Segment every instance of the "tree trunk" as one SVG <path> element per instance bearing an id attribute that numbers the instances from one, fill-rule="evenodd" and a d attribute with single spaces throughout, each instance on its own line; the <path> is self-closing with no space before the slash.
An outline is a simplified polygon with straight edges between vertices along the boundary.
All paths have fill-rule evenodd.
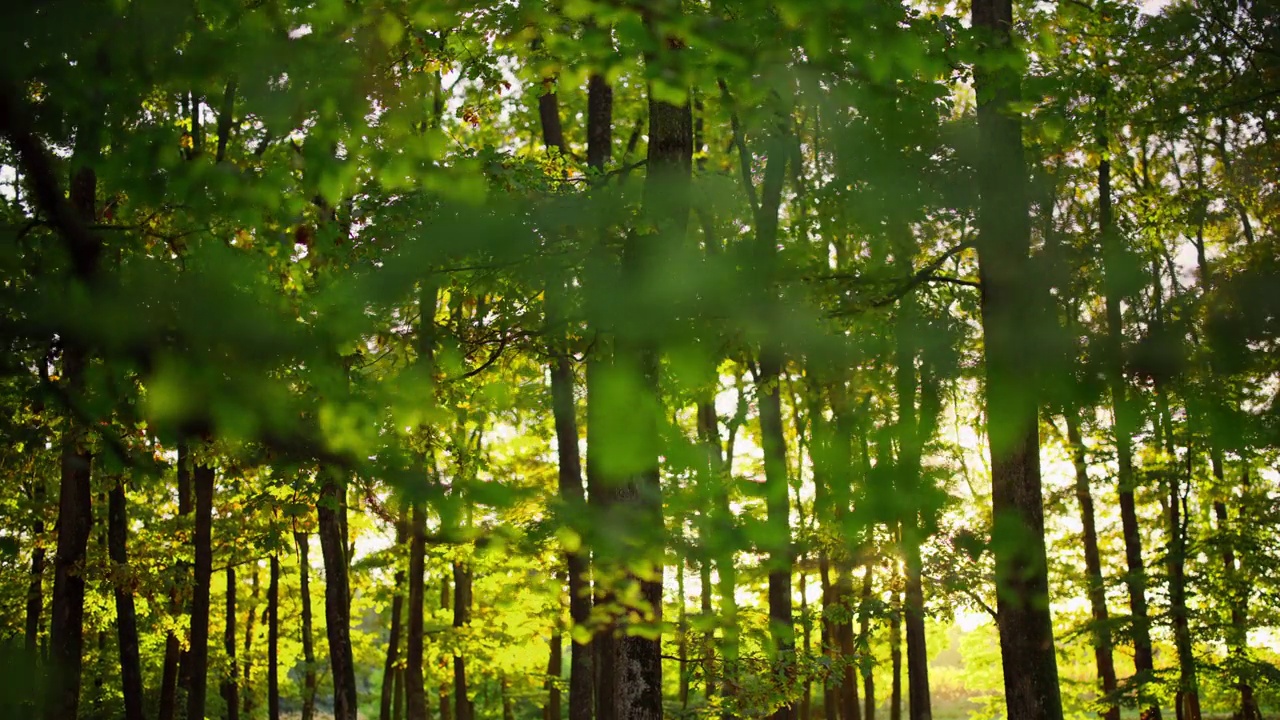
<path id="1" fill-rule="evenodd" d="M 314 649 L 312 606 L 310 591 L 309 536 L 307 532 L 295 532 L 294 536 L 299 556 L 301 619 L 301 639 L 303 651 L 304 673 L 302 695 L 301 720 L 314 720 L 317 688 L 316 661 Z"/>
<path id="2" fill-rule="evenodd" d="M 267 614 L 268 620 L 268 667 L 267 671 L 268 713 L 269 720 L 280 720 L 280 702 L 278 677 L 279 663 L 279 566 L 278 557 L 273 554 L 270 559 Z"/>
<path id="3" fill-rule="evenodd" d="M 873 596 L 873 563 L 869 560 L 865 566 L 859 614 L 859 651 L 866 654 L 860 658 L 860 664 L 862 671 L 864 694 L 864 708 L 862 720 L 874 720 L 876 706 L 874 676 L 874 664 L 870 655 L 870 641 L 871 603 Z"/>
<path id="4" fill-rule="evenodd" d="M 259 568 L 256 560 L 252 565 L 253 571 L 251 582 L 251 594 L 249 600 L 246 617 L 243 651 L 242 711 L 247 719 L 252 717 L 252 713 L 255 707 L 251 681 L 252 665 L 252 643 L 255 632 L 256 606 L 260 585 Z"/>
<path id="5" fill-rule="evenodd" d="M 889 641 L 892 673 L 891 678 L 891 692 L 889 714 L 889 720 L 901 720 L 902 710 L 902 655 L 901 651 L 902 639 L 901 635 L 902 597 L 901 591 L 895 590 L 891 601 L 890 614 L 890 636 Z"/>
<path id="6" fill-rule="evenodd" d="M 33 542 L 27 599 L 25 622 L 25 641 L 24 646 L 30 667 L 34 668 L 39 665 L 39 638 L 42 620 L 44 598 L 43 589 L 43 576 L 46 559 L 43 516 L 46 500 L 46 485 L 42 478 L 34 477 L 31 495 L 35 511 L 35 518 L 32 524 L 32 536 Z"/>
<path id="7" fill-rule="evenodd" d="M 400 636 L 402 632 L 403 594 L 405 575 L 403 567 L 397 561 L 397 568 L 394 577 L 394 593 L 392 603 L 390 629 L 386 655 L 380 699 L 379 720 L 391 720 L 392 709 L 396 687 L 395 682 L 400 651 Z M 396 537 L 395 544 L 397 548 L 403 545 L 407 539 L 409 522 L 401 517 L 396 524 Z M 423 709 L 425 714 L 425 696 L 423 696 Z M 421 602 L 421 588 L 419 588 L 419 599 Z"/>
<path id="8" fill-rule="evenodd" d="M 404 666 L 395 668 L 393 696 L 391 720 L 403 720 L 404 716 L 404 699 L 405 695 L 404 688 Z"/>
<path id="9" fill-rule="evenodd" d="M 925 620 L 923 608 L 920 549 L 917 541 L 908 539 L 906 553 L 906 595 L 904 611 L 906 642 L 909 703 L 908 707 L 910 720 L 931 720 L 931 701 L 928 670 L 928 657 L 925 634 Z"/>
<path id="10" fill-rule="evenodd" d="M 193 476 L 195 503 L 194 558 L 194 577 L 191 622 L 191 646 L 189 651 L 190 681 L 187 700 L 188 718 L 204 718 L 206 703 L 208 671 L 210 596 L 212 573 L 212 549 L 211 538 L 212 504 L 215 480 L 214 466 L 202 462 L 195 465 Z"/>
<path id="11" fill-rule="evenodd" d="M 1096 527 L 1094 507 L 1087 470 L 1087 465 L 1078 416 L 1074 411 L 1068 410 L 1064 414 L 1067 430 L 1067 436 L 1075 472 L 1075 490 L 1081 514 L 1088 589 L 1094 626 L 1092 635 L 1096 665 L 1102 694 L 1111 698 L 1117 690 L 1117 679 L 1114 667 L 1108 609 L 1106 605 L 1105 582 L 1102 572 Z M 1120 711 L 1118 705 L 1110 701 L 1102 713 L 1103 720 L 1120 720 Z"/>
<path id="12" fill-rule="evenodd" d="M 514 720 L 514 710 L 510 696 L 508 682 L 505 673 L 500 673 L 499 678 L 499 685 L 503 720 Z"/>
<path id="13" fill-rule="evenodd" d="M 1230 657 L 1241 665 L 1248 656 L 1247 634 L 1248 626 L 1248 590 L 1243 588 L 1232 544 L 1228 541 L 1223 544 L 1222 561 L 1227 584 L 1230 607 L 1230 622 L 1227 645 Z M 1237 681 L 1240 697 L 1240 720 L 1261 720 L 1261 713 L 1247 676 L 1241 673 Z M 1224 535 L 1229 532 L 1229 518 L 1226 504 L 1220 500 L 1214 502 L 1213 507 L 1219 534 Z M 1216 450 L 1211 457 L 1212 471 L 1219 487 L 1225 487 L 1225 476 L 1221 450 Z M 1247 463 L 1242 471 L 1247 474 Z"/>
<path id="14" fill-rule="evenodd" d="M 549 651 L 546 687 L 548 691 L 548 701 L 545 713 L 547 720 L 560 720 L 561 714 L 561 694 L 560 690 L 561 668 L 563 661 L 562 653 L 563 643 L 563 636 L 558 624 L 552 629 Z"/>
<path id="15" fill-rule="evenodd" d="M 81 680 L 85 581 L 81 573 L 81 566 L 85 560 L 92 523 L 91 475 L 92 457 L 88 449 L 89 435 L 78 419 L 68 418 L 61 438 L 59 508 L 50 627 L 51 667 L 44 710 L 46 720 L 75 719 L 78 713 Z M 82 163 L 85 155 L 97 157 L 96 133 L 82 130 L 83 142 L 78 139 L 70 188 L 70 202 L 80 222 L 88 226 L 95 222 L 97 179 L 93 168 Z M 84 391 L 84 376 L 88 361 L 87 353 L 75 344 L 69 344 L 63 352 L 63 372 L 68 393 L 75 398 Z M 96 269 L 96 262 L 91 262 L 80 278 L 84 282 Z"/>
<path id="16" fill-rule="evenodd" d="M 835 593 L 841 619 L 836 626 L 840 657 L 841 677 L 839 691 L 841 720 L 861 720 L 861 711 L 858 695 L 857 682 L 858 678 L 852 619 L 850 611 L 853 599 L 851 571 L 847 563 L 842 563 L 842 567 L 838 568 Z"/>
<path id="17" fill-rule="evenodd" d="M 819 569 L 822 594 L 822 616 L 821 635 L 824 654 L 830 661 L 830 667 L 835 667 L 839 657 L 838 632 L 833 616 L 836 612 L 835 591 L 830 579 L 830 561 L 824 549 L 819 556 Z M 823 690 L 823 703 L 825 720 L 839 720 L 839 710 L 834 673 L 829 672 L 824 679 Z M 815 492 L 815 502 L 817 505 L 817 496 Z M 815 487 L 819 481 L 815 479 Z"/>
<path id="18" fill-rule="evenodd" d="M 441 720 L 454 720 L 454 709 L 451 700 L 451 679 L 442 681 L 439 687 L 438 695 Z M 443 573 L 441 577 L 441 598 L 440 606 L 442 610 L 449 611 L 452 607 L 452 592 L 449 573 Z"/>
<path id="19" fill-rule="evenodd" d="M 325 599 L 326 627 L 329 644 L 330 664 L 334 688 L 334 720 L 356 720 L 357 698 L 350 630 L 349 597 L 346 550 L 343 534 L 345 503 L 345 482 L 332 470 L 326 471 L 318 504 L 319 532 L 326 576 Z"/>
<path id="20" fill-rule="evenodd" d="M 998 585 L 997 609 L 1007 713 L 1018 720 L 1059 720 L 1063 717 L 1049 604 L 1039 452 L 1037 384 L 1040 378 L 1034 363 L 1028 373 L 1027 330 L 1046 327 L 1048 301 L 1029 262 L 1031 234 L 1020 116 L 1009 111 L 1009 105 L 1021 100 L 1021 79 L 1014 64 L 991 61 L 992 51 L 1005 53 L 1011 50 L 1012 5 L 1008 0 L 973 0 L 972 26 L 988 44 L 976 63 L 975 84 L 978 100 L 979 158 L 978 252 L 986 367 L 987 425 L 992 468 L 993 544 Z"/>
<path id="21" fill-rule="evenodd" d="M 229 565 L 226 570 L 225 626 L 224 631 L 224 648 L 227 658 L 227 669 L 221 685 L 221 695 L 224 701 L 226 716 L 226 720 L 239 720 L 238 676 L 238 669 L 236 658 L 237 637 L 236 633 L 237 621 L 236 598 L 237 592 L 235 568 Z"/>
<path id="22" fill-rule="evenodd" d="M 453 627 L 457 630 L 462 630 L 470 625 L 472 576 L 470 570 L 460 562 L 453 562 L 454 592 L 453 615 Z M 474 703 L 469 699 L 464 652 L 456 651 L 453 658 L 455 714 L 455 720 L 474 720 Z"/>
<path id="23" fill-rule="evenodd" d="M 108 524 L 108 541 L 110 558 L 115 567 L 113 587 L 116 607 L 119 655 L 125 715 L 125 720 L 143 720 L 143 692 L 137 623 L 132 587 L 133 579 L 127 556 L 127 542 L 128 526 L 126 514 L 126 495 L 123 477 L 117 477 L 109 493 Z"/>
<path id="24" fill-rule="evenodd" d="M 410 510 L 410 542 L 408 584 L 408 606 L 405 677 L 407 720 L 427 720 L 428 713 L 426 701 L 423 661 L 425 589 L 425 510 L 420 503 L 415 503 Z"/>
<path id="25" fill-rule="evenodd" d="M 175 632 L 171 631 L 167 634 L 163 665 L 158 720 L 174 720 L 178 703 L 177 691 L 180 686 L 185 687 L 186 651 L 181 649 L 181 642 Z M 180 439 L 177 443 L 177 462 L 176 473 L 178 496 L 178 518 L 181 523 L 192 510 L 192 498 L 189 449 L 188 441 Z M 175 616 L 185 611 L 184 604 L 180 599 L 182 592 L 175 586 L 171 591 L 170 613 Z M 188 578 L 186 562 L 181 560 L 176 563 L 181 582 Z"/>

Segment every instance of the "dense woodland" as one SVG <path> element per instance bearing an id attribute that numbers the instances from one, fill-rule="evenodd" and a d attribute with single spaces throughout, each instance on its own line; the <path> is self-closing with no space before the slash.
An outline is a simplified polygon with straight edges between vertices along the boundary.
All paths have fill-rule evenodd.
<path id="1" fill-rule="evenodd" d="M 652 720 L 663 717 L 858 720 L 1273 717 L 1280 711 L 1280 472 L 1280 7 L 1272 0 L 902 2 L 898 0 L 16 0 L 4 6 L 0 47 L 0 716 L 49 719 Z"/>

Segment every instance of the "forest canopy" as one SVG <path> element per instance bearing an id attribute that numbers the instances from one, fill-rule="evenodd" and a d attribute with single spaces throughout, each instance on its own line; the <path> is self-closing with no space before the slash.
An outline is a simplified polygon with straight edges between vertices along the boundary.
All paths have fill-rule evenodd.
<path id="1" fill-rule="evenodd" d="M 1090 718 L 1264 719 L 1280 712 L 1280 207 L 1280 9 L 1273 0 L 974 0 L 960 4 L 890 0 L 47 0 L 7 3 L 0 29 L 0 710 L 3 718 L 505 720 Z"/>

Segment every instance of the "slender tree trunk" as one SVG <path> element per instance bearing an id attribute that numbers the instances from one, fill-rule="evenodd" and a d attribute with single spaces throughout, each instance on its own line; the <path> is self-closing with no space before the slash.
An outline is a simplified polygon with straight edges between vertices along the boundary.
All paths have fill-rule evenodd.
<path id="1" fill-rule="evenodd" d="M 874 664 L 870 655 L 870 641 L 871 603 L 873 595 L 873 563 L 869 560 L 865 566 L 859 614 L 859 652 L 865 654 L 859 659 L 862 671 L 864 694 L 864 710 L 862 720 L 874 720 L 876 706 L 874 676 Z"/>
<path id="2" fill-rule="evenodd" d="M 203 718 L 205 714 L 208 674 L 210 595 L 212 576 L 212 549 L 211 538 L 212 504 L 215 480 L 214 466 L 202 462 L 195 465 L 193 476 L 195 503 L 194 558 L 194 577 L 191 620 L 191 647 L 189 651 L 190 681 L 187 700 L 188 718 Z"/>
<path id="3" fill-rule="evenodd" d="M 802 652 L 806 658 L 811 657 L 812 645 L 812 624 L 809 619 L 809 606 L 807 596 L 807 584 L 806 573 L 801 569 L 799 580 L 801 599 L 800 612 L 802 620 Z M 806 678 L 799 713 L 800 720 L 812 720 L 812 682 Z M 806 561 L 802 555 L 800 563 L 802 569 Z"/>
<path id="4" fill-rule="evenodd" d="M 301 622 L 301 639 L 303 651 L 304 672 L 302 694 L 301 720 L 314 720 L 317 688 L 316 661 L 314 648 L 312 606 L 310 590 L 309 534 L 305 532 L 295 532 L 294 536 L 299 555 Z"/>
<path id="5" fill-rule="evenodd" d="M 236 607 L 237 595 L 236 574 L 233 566 L 228 566 L 225 575 L 226 580 L 224 648 L 227 658 L 227 669 L 221 684 L 221 695 L 224 701 L 226 716 L 226 720 L 239 720 L 238 676 L 238 667 L 236 659 L 237 637 L 236 633 L 237 621 L 237 612 Z"/>
<path id="6" fill-rule="evenodd" d="M 81 681 L 85 582 L 80 570 L 86 556 L 92 521 L 91 477 L 92 457 L 88 449 L 89 435 L 79 420 L 68 418 L 61 438 L 59 508 L 50 627 L 51 667 L 44 710 L 46 720 L 77 718 Z M 70 188 L 70 202 L 80 222 L 88 226 L 95 222 L 97 181 L 95 170 L 84 162 L 85 157 L 97 157 L 96 133 L 82 129 L 83 142 L 78 139 Z M 84 391 L 84 376 L 88 361 L 88 354 L 76 344 L 70 344 L 63 353 L 63 374 L 69 394 L 74 398 Z M 80 281 L 87 281 L 97 268 L 95 259 L 80 274 Z"/>
<path id="7" fill-rule="evenodd" d="M 470 625 L 472 576 L 470 569 L 456 560 L 453 564 L 454 592 L 453 615 L 453 628 L 460 630 Z M 455 652 L 453 659 L 454 681 L 455 720 L 474 720 L 474 703 L 469 699 L 465 658 L 463 652 Z"/>
<path id="8" fill-rule="evenodd" d="M 393 696 L 391 720 L 403 720 L 404 716 L 404 701 L 405 697 L 404 686 L 404 680 L 405 674 L 404 667 L 395 667 Z"/>
<path id="9" fill-rule="evenodd" d="M 273 554 L 270 559 L 267 614 L 268 620 L 268 667 L 267 671 L 268 697 L 268 720 L 280 720 L 280 702 L 278 677 L 279 663 L 279 566 L 278 557 Z"/>
<path id="10" fill-rule="evenodd" d="M 35 519 L 32 524 L 32 536 L 34 545 L 32 550 L 25 620 L 25 649 L 30 667 L 37 667 L 39 663 L 39 637 L 41 628 L 44 599 L 43 588 L 43 577 L 46 558 L 43 515 L 46 501 L 46 486 L 43 478 L 35 477 L 33 481 L 31 497 L 35 508 Z"/>
<path id="11" fill-rule="evenodd" d="M 677 619 L 676 624 L 677 646 L 678 684 L 677 698 L 682 711 L 687 711 L 689 699 L 691 672 L 689 665 L 688 622 L 687 609 L 685 601 L 686 593 L 685 575 L 686 571 L 686 564 L 682 558 L 677 564 Z"/>
<path id="12" fill-rule="evenodd" d="M 546 720 L 560 720 L 561 714 L 561 694 L 560 690 L 561 668 L 563 661 L 563 636 L 560 628 L 557 624 L 552 631 L 549 649 L 546 688 L 548 692 L 548 701 L 545 711 Z"/>
<path id="13" fill-rule="evenodd" d="M 503 720 L 514 720 L 514 710 L 510 695 L 508 682 L 505 673 L 500 673 L 499 678 L 499 685 Z"/>
<path id="14" fill-rule="evenodd" d="M 251 592 L 247 609 L 243 650 L 242 713 L 250 719 L 255 706 L 251 680 L 252 668 L 252 643 L 255 633 L 256 605 L 258 598 L 260 585 L 259 568 L 256 560 L 252 565 Z"/>
<path id="15" fill-rule="evenodd" d="M 330 664 L 334 688 L 334 720 L 356 720 L 357 698 L 350 630 L 349 597 L 346 550 L 343 534 L 345 507 L 345 482 L 333 470 L 325 471 L 318 507 L 319 533 L 326 576 L 325 599 L 326 627 L 329 644 Z"/>
<path id="16" fill-rule="evenodd" d="M 908 539 L 906 551 L 906 586 L 904 614 L 906 641 L 909 703 L 908 707 L 910 720 L 931 720 L 931 702 L 928 669 L 928 657 L 925 635 L 925 620 L 923 608 L 920 549 L 916 541 Z"/>
<path id="17" fill-rule="evenodd" d="M 1229 655 L 1240 666 L 1248 656 L 1247 634 L 1248 598 L 1247 589 L 1243 589 L 1234 551 L 1230 541 L 1225 541 L 1221 556 L 1228 588 L 1227 594 L 1230 605 L 1230 625 L 1227 642 Z M 1261 720 L 1261 715 L 1252 687 L 1246 675 L 1240 673 L 1237 683 L 1240 694 L 1240 716 L 1242 720 Z M 1213 507 L 1220 536 L 1229 533 L 1229 517 L 1226 504 L 1220 500 L 1214 502 Z M 1218 487 L 1225 487 L 1225 475 L 1221 450 L 1215 450 L 1211 457 L 1212 470 Z M 1248 473 L 1247 464 L 1243 472 Z"/>
<path id="18" fill-rule="evenodd" d="M 143 693 L 137 622 L 132 589 L 132 572 L 128 565 L 127 548 L 128 524 L 126 514 L 127 501 L 123 477 L 117 477 L 109 493 L 108 524 L 108 540 L 110 559 L 115 566 L 113 587 L 116 607 L 119 655 L 125 715 L 125 720 L 143 720 Z"/>
<path id="19" fill-rule="evenodd" d="M 825 656 L 830 660 L 830 667 L 835 667 L 839 656 L 838 641 L 838 632 L 833 616 L 837 613 L 834 587 L 830 579 L 830 562 L 825 549 L 819 555 L 819 569 L 822 594 L 822 642 Z M 834 673 L 830 673 L 824 678 L 823 701 L 825 720 L 838 720 L 839 714 Z M 815 480 L 815 486 L 819 481 Z"/>
<path id="20" fill-rule="evenodd" d="M 403 567 L 397 563 L 397 569 L 394 575 L 394 593 L 392 602 L 390 630 L 384 667 L 382 687 L 380 701 L 379 720 L 390 720 L 393 707 L 400 650 L 400 637 L 402 633 L 403 593 L 405 574 Z M 409 531 L 409 522 L 402 518 L 396 522 L 396 548 L 402 546 L 406 541 Z M 425 695 L 421 702 L 425 713 Z M 420 586 L 418 600 L 422 599 Z"/>
<path id="21" fill-rule="evenodd" d="M 840 609 L 841 618 L 836 627 L 840 655 L 841 679 L 839 692 L 841 720 L 861 720 L 861 711 L 858 694 L 857 654 L 854 639 L 851 612 L 853 596 L 852 588 L 851 569 L 847 563 L 840 563 L 844 566 L 838 568 L 836 587 L 836 601 Z"/>
<path id="22" fill-rule="evenodd" d="M 891 677 L 891 692 L 889 714 L 890 720 L 901 720 L 902 710 L 902 655 L 901 651 L 902 639 L 901 635 L 902 595 L 901 591 L 895 590 L 892 597 L 890 611 L 890 636 L 889 640 L 892 672 Z"/>
<path id="23" fill-rule="evenodd" d="M 410 544 L 408 586 L 408 606 L 405 678 L 407 720 L 427 720 L 428 713 L 425 693 L 423 664 L 425 588 L 425 510 L 420 503 L 415 503 L 410 510 Z"/>
<path id="24" fill-rule="evenodd" d="M 1103 151 L 1099 165 L 1099 234 L 1102 245 L 1106 323 L 1105 346 L 1108 382 L 1114 417 L 1119 503 L 1127 569 L 1126 582 L 1129 595 L 1135 670 L 1143 686 L 1153 679 L 1154 663 L 1146 594 L 1146 574 L 1134 492 L 1137 483 L 1133 466 L 1132 434 L 1138 429 L 1139 418 L 1124 377 L 1122 343 L 1124 329 L 1121 308 L 1122 297 L 1117 286 L 1119 272 L 1108 260 L 1113 246 L 1117 247 L 1123 242 L 1114 232 L 1112 216 L 1111 167 L 1107 153 L 1110 144 L 1102 122 L 1098 142 Z M 1142 690 L 1140 685 L 1138 694 L 1142 701 L 1141 720 L 1161 720 L 1158 700 Z"/>
<path id="25" fill-rule="evenodd" d="M 441 720 L 454 720 L 454 709 L 451 697 L 452 678 L 442 681 L 439 687 L 438 695 Z M 443 573 L 441 577 L 441 609 L 447 612 L 452 608 L 452 591 L 449 573 Z"/>
<path id="26" fill-rule="evenodd" d="M 186 651 L 181 650 L 181 642 L 176 633 L 171 630 L 167 635 L 163 665 L 158 720 L 174 720 L 178 703 L 177 691 L 180 686 L 185 687 L 184 675 Z M 189 449 L 188 441 L 180 439 L 177 444 L 177 462 L 178 518 L 181 523 L 192 510 L 192 498 Z M 180 599 L 182 592 L 176 587 L 171 589 L 170 614 L 177 616 L 186 610 Z M 176 568 L 181 582 L 185 582 L 189 576 L 186 561 L 179 561 Z"/>
<path id="27" fill-rule="evenodd" d="M 1084 549 L 1090 601 L 1094 625 L 1093 636 L 1095 660 L 1102 694 L 1110 698 L 1117 690 L 1117 679 L 1114 667 L 1108 609 L 1106 605 L 1105 582 L 1102 572 L 1093 501 L 1089 482 L 1085 452 L 1078 417 L 1074 411 L 1068 410 L 1064 415 L 1075 474 L 1075 490 L 1082 518 Z M 1104 720 L 1120 720 L 1119 706 L 1111 701 L 1101 714 Z"/>
<path id="28" fill-rule="evenodd" d="M 1021 79 L 1015 65 L 1002 61 L 997 66 L 988 58 L 1011 49 L 1012 6 L 1009 0 L 973 0 L 972 26 L 986 44 L 975 68 L 980 148 L 978 170 L 978 250 L 986 365 L 987 427 L 992 467 L 993 537 L 997 584 L 997 609 L 1007 713 L 1018 720 L 1060 720 L 1063 716 L 1049 603 L 1039 451 L 1037 383 L 1040 375 L 1033 364 L 1028 374 L 1027 328 L 1046 328 L 1048 300 L 1029 264 L 1031 232 L 1020 116 L 1008 111 L 1009 104 L 1021 100 Z"/>

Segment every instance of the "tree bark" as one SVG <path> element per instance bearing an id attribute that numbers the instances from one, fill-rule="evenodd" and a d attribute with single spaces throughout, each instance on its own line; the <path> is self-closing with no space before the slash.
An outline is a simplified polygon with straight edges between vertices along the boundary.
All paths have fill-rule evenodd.
<path id="1" fill-rule="evenodd" d="M 1075 491 L 1081 514 L 1088 589 L 1094 625 L 1092 633 L 1096 666 L 1102 694 L 1107 697 L 1113 697 L 1117 689 L 1117 679 L 1113 661 L 1111 632 L 1109 626 L 1109 613 L 1106 605 L 1105 582 L 1102 572 L 1093 501 L 1087 471 L 1087 465 L 1078 416 L 1073 410 L 1068 410 L 1064 415 L 1075 474 Z M 1110 701 L 1101 714 L 1104 720 L 1120 720 L 1120 710 L 1116 703 Z"/>
<path id="2" fill-rule="evenodd" d="M 133 579 L 127 556 L 127 542 L 128 528 L 126 512 L 127 501 L 123 478 L 117 476 L 109 493 L 108 504 L 108 541 L 110 558 L 114 566 L 113 573 L 114 578 L 113 587 L 117 618 L 118 646 L 125 714 L 125 720 L 143 720 L 143 691 L 136 615 L 132 587 Z"/>
<path id="3" fill-rule="evenodd" d="M 330 664 L 334 688 L 334 720 L 356 720 L 357 698 L 350 630 L 349 596 L 346 551 L 343 533 L 345 506 L 344 500 L 346 483 L 332 470 L 326 469 L 318 505 L 319 532 L 326 576 L 325 599 L 326 627 L 329 644 Z"/>
<path id="4" fill-rule="evenodd" d="M 561 714 L 561 694 L 560 690 L 561 668 L 563 661 L 563 636 L 558 624 L 553 627 L 549 647 L 546 688 L 548 692 L 548 700 L 545 712 L 546 720 L 560 720 Z"/>
<path id="5" fill-rule="evenodd" d="M 227 658 L 227 669 L 221 685 L 221 695 L 224 701 L 226 716 L 226 720 L 239 720 L 238 674 L 238 667 L 236 659 L 237 637 L 236 633 L 237 621 L 237 612 L 236 607 L 237 595 L 236 574 L 233 566 L 227 566 L 226 573 L 225 622 L 224 635 L 224 648 Z"/>
<path id="6" fill-rule="evenodd" d="M 186 652 L 181 649 L 181 642 L 176 633 L 169 630 L 166 639 L 159 704 L 159 720 L 174 720 L 177 706 L 177 689 L 187 684 L 183 682 Z M 178 497 L 178 518 L 181 523 L 192 510 L 192 499 L 189 448 L 188 441 L 180 439 L 177 444 L 177 461 L 176 474 Z M 175 586 L 171 591 L 170 613 L 176 616 L 186 609 L 181 599 L 182 591 Z M 180 581 L 185 581 L 188 575 L 186 562 L 181 560 L 176 563 Z"/>
<path id="7" fill-rule="evenodd" d="M 441 720 L 454 720 L 454 709 L 451 697 L 452 678 L 441 682 L 438 693 L 440 716 Z M 449 573 L 441 573 L 441 585 L 440 606 L 442 610 L 449 611 L 452 607 L 452 591 Z"/>
<path id="8" fill-rule="evenodd" d="M 211 542 L 212 506 L 215 478 L 214 467 L 206 462 L 196 462 L 193 477 L 195 501 L 194 558 L 194 576 L 191 619 L 191 646 L 189 652 L 190 674 L 187 708 L 188 718 L 204 718 L 206 704 L 208 669 L 210 595 L 212 576 L 212 546 Z"/>
<path id="9" fill-rule="evenodd" d="M 35 518 L 32 524 L 32 536 L 34 545 L 32 550 L 25 620 L 25 641 L 24 646 L 31 668 L 39 666 L 39 638 L 42 620 L 44 598 L 43 589 L 43 576 L 46 560 L 43 516 L 47 493 L 44 480 L 39 477 L 34 478 L 31 496 L 35 510 Z"/>
<path id="10" fill-rule="evenodd" d="M 268 620 L 268 667 L 267 672 L 268 714 L 269 720 L 280 720 L 280 700 L 278 676 L 279 664 L 279 558 L 273 554 L 270 559 L 267 614 Z"/>
<path id="11" fill-rule="evenodd" d="M 973 0 L 972 25 L 985 44 L 975 68 L 979 136 L 977 240 L 986 367 L 987 425 L 992 473 L 993 529 L 992 546 L 996 564 L 998 621 L 1008 717 L 1023 720 L 1060 720 L 1063 716 L 1049 603 L 1039 452 L 1037 380 L 1039 375 L 1034 362 L 1028 374 L 1027 331 L 1048 326 L 1047 300 L 1029 263 L 1031 232 L 1020 119 L 1009 107 L 1021 99 L 1021 79 L 1014 64 L 991 61 L 993 51 L 1003 53 L 1011 49 L 1012 7 L 1010 0 Z"/>
<path id="12" fill-rule="evenodd" d="M 427 720 L 428 713 L 426 700 L 423 662 L 425 589 L 425 510 L 420 503 L 415 503 L 410 510 L 410 544 L 408 586 L 408 608 L 406 650 L 405 681 L 407 720 Z"/>
<path id="13" fill-rule="evenodd" d="M 891 661 L 891 692 L 889 714 L 890 720 L 901 720 L 902 710 L 902 655 L 901 651 L 902 639 L 901 635 L 902 595 L 901 591 L 895 590 L 891 601 L 890 614 L 890 636 L 889 641 Z"/>
<path id="14" fill-rule="evenodd" d="M 462 630 L 470 626 L 472 576 L 470 569 L 456 560 L 453 565 L 454 592 L 453 615 L 453 627 L 457 630 Z M 469 699 L 465 658 L 463 652 L 455 652 L 453 659 L 454 682 L 455 720 L 474 720 L 474 703 Z"/>
<path id="15" fill-rule="evenodd" d="M 842 720 L 861 720 L 861 710 L 858 696 L 856 654 L 853 632 L 851 610 L 853 595 L 852 588 L 851 569 L 847 565 L 838 569 L 835 593 L 841 619 L 836 626 L 841 665 L 841 679 L 839 693 L 840 712 Z"/>
<path id="16" fill-rule="evenodd" d="M 59 508 L 50 627 L 50 653 L 51 669 L 44 708 L 46 720 L 77 718 L 81 681 L 85 582 L 80 572 L 86 556 L 92 522 L 91 475 L 92 461 L 87 430 L 78 419 L 68 418 L 61 440 Z M 84 226 L 95 223 L 97 179 L 94 169 L 85 163 L 85 156 L 97 157 L 96 132 L 87 132 L 82 127 L 83 141 L 78 139 L 70 188 L 70 201 L 76 217 Z M 84 349 L 71 343 L 63 353 L 63 371 L 68 391 L 73 397 L 83 393 L 88 356 Z M 79 280 L 86 281 L 96 270 L 97 262 L 89 261 Z"/>
<path id="17" fill-rule="evenodd" d="M 252 717 L 252 713 L 255 706 L 252 690 L 251 676 L 252 670 L 252 643 L 255 632 L 256 606 L 260 585 L 259 568 L 256 561 L 252 564 L 253 572 L 251 582 L 251 594 L 249 600 L 246 617 L 243 653 L 242 712 L 247 718 Z"/>
<path id="18" fill-rule="evenodd" d="M 870 643 L 871 602 L 873 595 L 873 565 L 869 560 L 865 566 L 859 615 L 859 651 L 869 653 Z M 874 664 L 871 657 L 865 656 L 859 659 L 862 671 L 864 708 L 862 720 L 874 720 L 876 706 L 874 676 Z"/>
<path id="19" fill-rule="evenodd" d="M 316 660 L 314 648 L 312 606 L 310 590 L 309 534 L 305 532 L 295 532 L 294 537 L 299 557 L 301 620 L 301 639 L 303 651 L 304 673 L 302 695 L 301 720 L 314 720 L 317 688 Z"/>
<path id="20" fill-rule="evenodd" d="M 400 652 L 400 636 L 402 632 L 402 617 L 404 601 L 403 593 L 405 574 L 403 567 L 397 561 L 397 567 L 394 577 L 394 593 L 392 602 L 390 630 L 385 661 L 380 699 L 379 720 L 391 720 L 396 685 L 395 681 Z M 410 523 L 403 518 L 397 519 L 395 544 L 398 549 L 406 542 Z M 423 696 L 423 708 L 425 712 L 425 696 Z M 419 589 L 419 600 L 421 600 L 421 589 Z"/>

